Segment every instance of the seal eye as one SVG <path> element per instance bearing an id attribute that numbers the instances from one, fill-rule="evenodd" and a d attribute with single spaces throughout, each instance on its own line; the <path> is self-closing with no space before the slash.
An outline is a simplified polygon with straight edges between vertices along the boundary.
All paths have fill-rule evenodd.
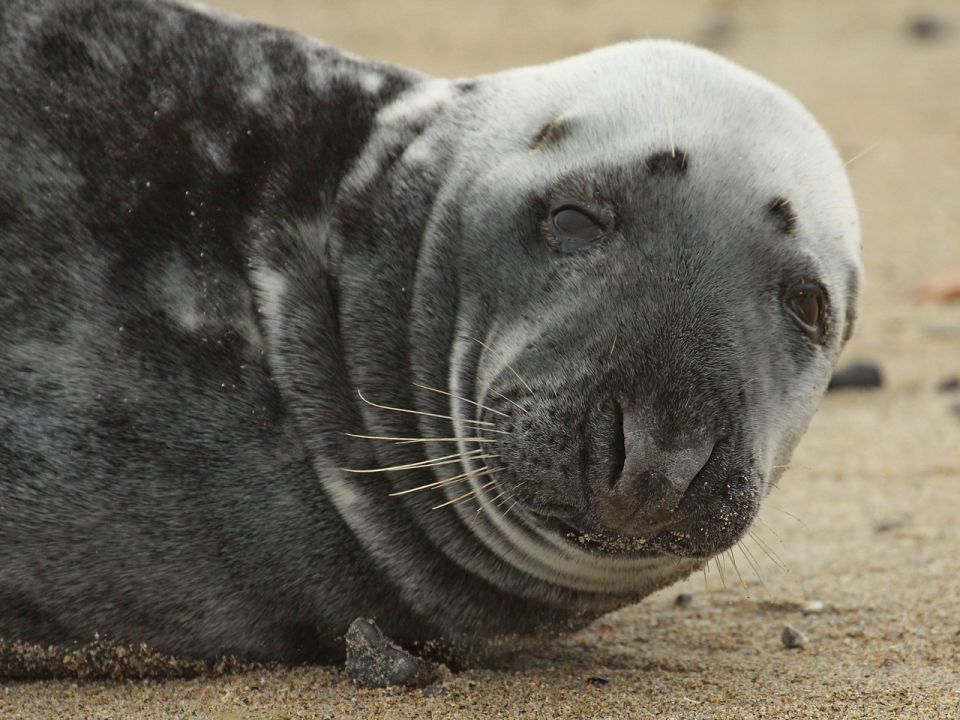
<path id="1" fill-rule="evenodd" d="M 553 211 L 551 219 L 552 230 L 557 242 L 557 249 L 563 252 L 573 252 L 587 247 L 604 235 L 605 229 L 601 222 L 586 210 L 577 206 L 565 205 Z"/>
<path id="2" fill-rule="evenodd" d="M 811 284 L 804 284 L 793 289 L 786 302 L 788 308 L 795 319 L 815 342 L 822 342 L 826 335 L 826 299 L 824 291 L 819 285 Z"/>

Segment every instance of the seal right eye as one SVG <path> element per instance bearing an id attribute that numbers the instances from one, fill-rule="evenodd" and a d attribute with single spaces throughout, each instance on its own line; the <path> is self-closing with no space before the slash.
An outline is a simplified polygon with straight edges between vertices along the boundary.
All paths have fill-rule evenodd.
<path id="1" fill-rule="evenodd" d="M 573 252 L 587 247 L 604 235 L 605 229 L 602 223 L 589 212 L 583 208 L 571 205 L 565 205 L 553 211 L 551 219 L 552 232 L 557 242 L 557 249 L 561 252 Z"/>

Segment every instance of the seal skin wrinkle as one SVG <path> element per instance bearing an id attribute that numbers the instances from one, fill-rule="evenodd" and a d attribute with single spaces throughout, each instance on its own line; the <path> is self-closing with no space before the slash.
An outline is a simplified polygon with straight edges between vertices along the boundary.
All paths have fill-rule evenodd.
<path id="1" fill-rule="evenodd" d="M 860 278 L 858 219 L 843 165 L 822 129 L 791 96 L 708 51 L 667 41 L 628 42 L 555 63 L 462 80 L 438 79 L 342 53 L 320 43 L 192 5 L 134 0 L 4 0 L 0 16 L 0 638 L 58 645 L 104 638 L 190 657 L 298 661 L 342 658 L 344 633 L 354 618 L 373 618 L 386 636 L 405 647 L 468 660 L 521 640 L 569 631 L 687 575 L 741 540 L 807 426 L 852 324 Z"/>

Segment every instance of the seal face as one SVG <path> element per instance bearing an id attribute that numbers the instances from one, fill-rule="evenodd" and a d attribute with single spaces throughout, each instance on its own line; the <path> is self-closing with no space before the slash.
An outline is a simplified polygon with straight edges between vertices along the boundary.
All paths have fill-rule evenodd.
<path id="1" fill-rule="evenodd" d="M 195 8 L 133 0 L 28 3 L 14 0 L 0 18 L 0 303 L 6 320 L 0 329 L 0 637 L 55 643 L 105 636 L 189 655 L 292 659 L 332 658 L 350 621 L 366 616 L 407 646 L 436 640 L 462 655 L 504 636 L 570 629 L 682 577 L 740 541 L 808 423 L 853 321 L 860 276 L 858 218 L 842 164 L 822 130 L 794 99 L 750 73 L 695 47 L 660 40 L 623 44 L 555 63 L 466 80 L 435 79 L 349 56 L 303 38 Z"/>

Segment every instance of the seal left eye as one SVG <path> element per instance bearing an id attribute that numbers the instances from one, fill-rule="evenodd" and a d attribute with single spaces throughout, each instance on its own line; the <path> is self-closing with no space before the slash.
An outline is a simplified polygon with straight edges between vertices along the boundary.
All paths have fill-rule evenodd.
<path id="1" fill-rule="evenodd" d="M 552 230 L 558 245 L 557 249 L 563 252 L 572 252 L 586 247 L 603 236 L 605 229 L 599 220 L 584 209 L 575 206 L 567 205 L 553 211 L 551 219 Z"/>
<path id="2" fill-rule="evenodd" d="M 794 317 L 811 338 L 818 342 L 822 342 L 826 334 L 826 300 L 824 292 L 818 285 L 806 284 L 794 289 L 787 300 L 787 306 Z"/>

